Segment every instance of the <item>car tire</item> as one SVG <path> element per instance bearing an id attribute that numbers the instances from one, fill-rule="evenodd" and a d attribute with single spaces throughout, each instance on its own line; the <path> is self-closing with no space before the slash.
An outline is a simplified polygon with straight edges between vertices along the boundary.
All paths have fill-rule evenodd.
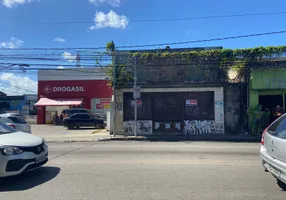
<path id="1" fill-rule="evenodd" d="M 69 130 L 73 129 L 74 127 L 74 125 L 72 124 L 68 124 L 67 126 Z"/>
<path id="2" fill-rule="evenodd" d="M 286 191 L 286 184 L 280 180 L 278 178 L 277 181 L 277 185 L 284 191 Z"/>
<path id="3" fill-rule="evenodd" d="M 76 129 L 79 129 L 80 127 L 81 126 L 77 126 Z"/>
<path id="4" fill-rule="evenodd" d="M 98 123 L 98 125 L 96 122 L 95 127 L 97 129 L 101 129 L 102 128 L 101 124 Z"/>

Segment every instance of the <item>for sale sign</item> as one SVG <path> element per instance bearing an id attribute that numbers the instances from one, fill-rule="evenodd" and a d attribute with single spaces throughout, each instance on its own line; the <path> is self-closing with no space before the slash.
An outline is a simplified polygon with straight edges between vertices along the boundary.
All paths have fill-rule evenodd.
<path id="1" fill-rule="evenodd" d="M 198 106 L 198 100 L 196 99 L 189 99 L 191 100 L 186 100 L 186 106 Z"/>

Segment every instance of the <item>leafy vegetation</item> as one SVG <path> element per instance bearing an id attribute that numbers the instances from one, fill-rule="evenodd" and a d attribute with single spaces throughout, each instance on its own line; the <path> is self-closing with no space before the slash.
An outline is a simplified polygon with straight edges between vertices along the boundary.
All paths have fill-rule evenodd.
<path id="1" fill-rule="evenodd" d="M 206 50 L 183 52 L 178 52 L 172 51 L 170 47 L 166 47 L 165 49 L 154 50 L 154 52 L 145 52 L 143 51 L 133 52 L 127 57 L 132 60 L 132 56 L 137 58 L 137 64 L 144 65 L 149 65 L 159 59 L 164 60 L 168 63 L 173 63 L 176 59 L 177 65 L 184 64 L 193 64 L 205 66 L 218 67 L 224 69 L 225 73 L 230 68 L 239 72 L 242 73 L 246 70 L 246 66 L 251 66 L 257 64 L 260 66 L 269 66 L 262 64 L 285 57 L 286 57 L 286 46 L 271 46 L 267 47 L 261 47 L 241 49 L 226 49 Z M 133 76 L 132 72 L 127 70 L 126 66 L 116 66 L 117 70 L 116 75 L 117 75 L 116 82 L 119 85 L 125 82 L 129 82 L 133 80 Z M 113 41 L 107 43 L 106 48 L 107 52 L 111 52 L 114 57 L 116 55 L 115 50 L 115 45 Z M 111 84 L 113 83 L 113 66 L 109 69 L 108 75 L 110 76 Z"/>

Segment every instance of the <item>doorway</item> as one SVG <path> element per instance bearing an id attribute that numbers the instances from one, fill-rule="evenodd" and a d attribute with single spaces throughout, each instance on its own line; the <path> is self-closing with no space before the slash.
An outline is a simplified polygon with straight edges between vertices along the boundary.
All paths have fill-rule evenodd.
<path id="1" fill-rule="evenodd" d="M 280 95 L 259 95 L 259 104 L 262 105 L 262 109 L 264 110 L 269 109 L 271 113 L 273 109 L 278 105 L 279 105 L 284 108 L 283 101 L 283 96 L 282 94 Z"/>

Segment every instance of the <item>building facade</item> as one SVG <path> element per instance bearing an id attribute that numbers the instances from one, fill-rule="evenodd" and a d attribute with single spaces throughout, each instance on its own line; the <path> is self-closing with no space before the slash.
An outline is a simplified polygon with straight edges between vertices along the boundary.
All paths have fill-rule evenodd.
<path id="1" fill-rule="evenodd" d="M 37 95 L 35 94 L 27 94 L 15 96 L 8 96 L 2 93 L 2 95 L 0 95 L 0 111 L 3 112 L 9 112 L 18 113 L 24 115 L 32 115 L 36 114 L 36 110 L 34 104 L 36 103 L 37 99 Z"/>
<path id="2" fill-rule="evenodd" d="M 137 133 L 140 135 L 165 134 L 190 135 L 237 134 L 244 130 L 244 126 L 246 107 L 246 95 L 245 84 L 240 81 L 229 81 L 228 74 L 216 64 L 206 62 L 202 63 L 191 63 L 175 57 L 167 58 L 154 59 L 141 62 L 140 58 L 136 58 L 136 62 L 137 85 L 140 86 L 141 97 L 138 103 L 137 116 Z M 125 79 L 121 77 L 124 81 L 117 83 L 115 94 L 116 109 L 115 112 L 115 129 L 117 134 L 134 135 L 134 116 L 133 79 Z M 134 64 L 126 64 L 126 58 L 121 57 L 115 60 L 117 65 L 124 65 L 124 70 L 129 73 L 128 76 L 134 76 Z M 194 51 L 194 49 L 184 49 L 183 52 Z M 117 68 L 118 72 L 123 71 Z M 230 120 L 226 119 L 226 116 L 230 118 Z"/>
<path id="3" fill-rule="evenodd" d="M 89 109 L 95 113 L 102 113 L 110 110 L 110 103 L 112 95 L 112 90 L 109 83 L 105 68 L 80 68 L 74 69 L 40 70 L 38 72 L 38 101 L 36 105 L 38 109 L 37 122 L 38 124 L 51 123 L 54 113 L 59 115 L 62 110 L 75 106 Z"/>
<path id="4" fill-rule="evenodd" d="M 282 107 L 285 112 L 286 104 L 285 100 L 286 96 L 286 70 L 285 65 L 277 68 L 268 66 L 261 68 L 253 68 L 251 71 L 251 79 L 249 83 L 249 113 L 250 117 L 249 124 L 251 128 L 251 133 L 256 134 L 262 131 L 273 121 L 272 112 L 275 108 L 278 105 Z M 258 121 L 260 123 L 254 123 Z"/>

